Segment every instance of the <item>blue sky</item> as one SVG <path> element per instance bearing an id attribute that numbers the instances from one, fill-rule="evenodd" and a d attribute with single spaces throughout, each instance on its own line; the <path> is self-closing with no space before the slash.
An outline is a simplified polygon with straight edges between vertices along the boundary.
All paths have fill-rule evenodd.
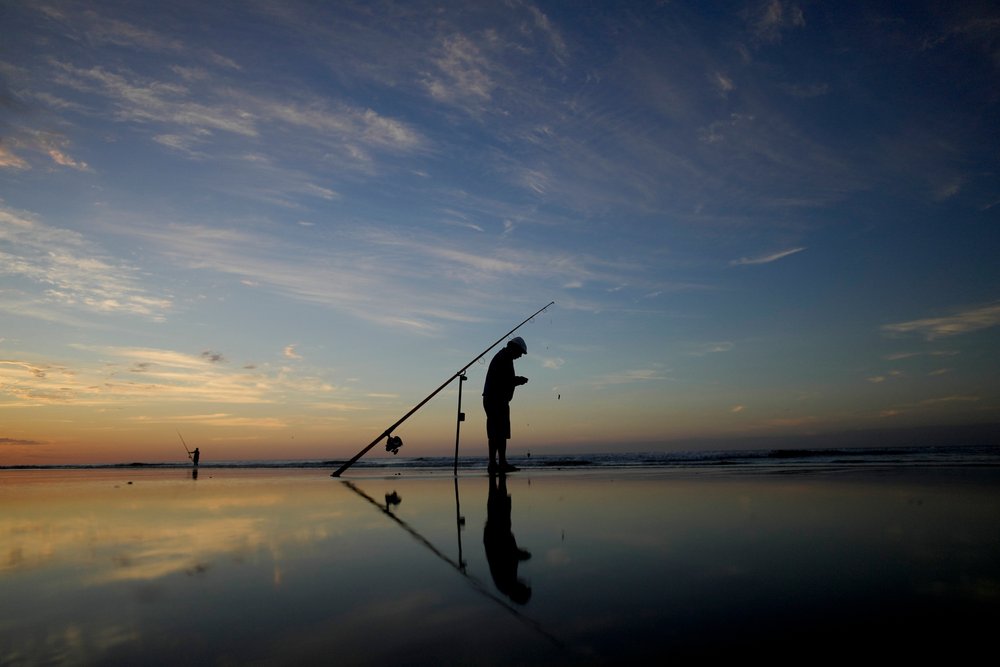
<path id="1" fill-rule="evenodd" d="M 491 3 L 356 2 L 3 2 L 0 82 L 0 461 L 163 460 L 179 453 L 176 431 L 221 458 L 338 457 L 354 453 L 516 323 L 552 299 L 556 305 L 520 330 L 530 348 L 517 370 L 532 380 L 515 397 L 512 450 L 665 449 L 754 438 L 1000 421 L 998 376 L 1000 149 L 1000 10 L 989 3 L 601 2 Z M 454 447 L 455 384 L 400 429 L 410 455 L 447 453 Z M 478 398 L 486 366 L 476 364 L 465 385 L 464 452 L 484 450 Z"/>

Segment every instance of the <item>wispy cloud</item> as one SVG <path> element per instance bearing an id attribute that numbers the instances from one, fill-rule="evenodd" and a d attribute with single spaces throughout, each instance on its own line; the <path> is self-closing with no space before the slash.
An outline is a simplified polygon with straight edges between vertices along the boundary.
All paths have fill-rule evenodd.
<path id="1" fill-rule="evenodd" d="M 556 370 L 560 368 L 565 364 L 565 360 L 560 357 L 551 357 L 542 359 L 542 367 L 549 369 Z"/>
<path id="2" fill-rule="evenodd" d="M 892 378 L 897 378 L 904 375 L 903 371 L 896 370 L 892 370 L 884 374 L 868 377 L 867 381 L 874 384 L 880 384 Z"/>
<path id="3" fill-rule="evenodd" d="M 46 152 L 52 160 L 57 164 L 82 171 L 88 171 L 89 167 L 86 163 L 73 158 L 61 150 L 53 147 L 49 147 Z"/>
<path id="4" fill-rule="evenodd" d="M 115 116 L 118 121 L 143 123 L 156 122 L 215 131 L 223 131 L 246 136 L 256 136 L 258 132 L 253 115 L 232 104 L 207 104 L 195 99 L 190 88 L 185 84 L 163 81 L 129 72 L 113 72 L 99 66 L 87 68 L 78 67 L 70 63 L 60 62 L 57 67 L 54 83 L 85 93 L 101 95 L 109 100 L 117 110 Z"/>
<path id="5" fill-rule="evenodd" d="M 936 351 L 916 352 L 904 352 L 892 353 L 884 356 L 883 359 L 890 361 L 895 361 L 925 356 L 931 356 L 935 357 L 942 356 L 955 356 L 959 354 L 959 351 L 949 350 L 934 350 Z"/>
<path id="6" fill-rule="evenodd" d="M 37 296 L 37 300 L 84 310 L 93 313 L 121 313 L 162 320 L 173 305 L 170 297 L 152 294 L 139 284 L 139 270 L 107 256 L 93 243 L 77 232 L 46 225 L 27 213 L 0 207 L 0 275 L 15 276 L 31 281 L 42 290 Z"/>
<path id="7" fill-rule="evenodd" d="M 757 4 L 758 9 L 749 16 L 750 29 L 756 38 L 764 42 L 772 42 L 779 41 L 784 30 L 805 26 L 805 19 L 802 11 L 795 3 L 785 0 L 765 0 Z"/>
<path id="8" fill-rule="evenodd" d="M 788 249 L 751 257 L 745 257 L 729 262 L 733 266 L 756 265 L 771 263 L 803 251 L 807 248 L 804 247 L 797 247 Z"/>
<path id="9" fill-rule="evenodd" d="M 393 268 L 392 258 L 378 256 L 372 248 L 357 244 L 356 239 L 335 250 L 320 253 L 279 238 L 242 229 L 222 229 L 193 225 L 158 226 L 140 227 L 134 226 L 121 231 L 156 244 L 160 251 L 183 266 L 238 276 L 246 284 L 276 292 L 305 303 L 328 306 L 362 319 L 425 334 L 436 331 L 435 319 L 466 320 L 468 316 L 441 306 L 439 297 L 423 293 L 403 268 Z M 374 301 L 372 295 L 381 295 Z"/>
<path id="10" fill-rule="evenodd" d="M 548 38 L 551 51 L 553 52 L 558 61 L 565 63 L 569 57 L 569 49 L 562 33 L 553 23 L 546 14 L 535 6 L 528 4 L 526 8 L 534 20 L 535 27 L 540 30 L 542 34 Z"/>
<path id="11" fill-rule="evenodd" d="M 17 368 L 27 372 L 36 378 L 46 378 L 49 367 L 47 366 L 20 360 L 0 359 L 0 366 L 7 366 Z"/>
<path id="12" fill-rule="evenodd" d="M 917 405 L 926 406 L 936 405 L 944 403 L 967 402 L 977 402 L 981 400 L 981 397 L 974 395 L 948 395 L 950 396 L 938 397 L 923 400 Z"/>
<path id="13" fill-rule="evenodd" d="M 104 18 L 96 12 L 92 11 L 72 16 L 72 22 L 84 21 L 81 27 L 89 39 L 94 43 L 130 47 L 146 51 L 182 53 L 185 48 L 185 44 L 179 40 L 166 37 L 158 33 L 119 19 Z"/>
<path id="14" fill-rule="evenodd" d="M 490 72 L 494 66 L 490 59 L 485 55 L 479 45 L 464 35 L 453 35 L 443 40 L 435 61 L 437 71 L 426 78 L 425 83 L 431 96 L 439 101 L 477 106 L 488 102 L 496 85 Z"/>
<path id="15" fill-rule="evenodd" d="M 1000 303 L 993 303 L 988 305 L 961 311 L 953 315 L 900 322 L 882 326 L 882 331 L 887 334 L 901 335 L 906 334 L 921 334 L 929 341 L 977 331 L 1000 325 Z"/>
<path id="16" fill-rule="evenodd" d="M 132 225 L 116 228 L 122 234 L 142 239 L 180 266 L 238 276 L 244 284 L 280 293 L 306 303 L 325 305 L 360 318 L 420 334 L 436 334 L 444 322 L 477 322 L 483 290 L 492 290 L 510 280 L 589 284 L 640 283 L 646 280 L 643 267 L 558 249 L 544 250 L 507 246 L 498 249 L 489 239 L 475 239 L 473 243 L 458 244 L 450 236 L 421 231 L 405 234 L 386 228 L 367 227 L 356 232 L 340 231 L 338 245 L 325 247 L 320 253 L 295 241 L 247 228 L 168 224 Z M 444 278 L 449 281 L 449 300 L 443 305 L 433 281 Z M 658 285 L 659 289 L 676 289 L 671 286 Z"/>
<path id="17" fill-rule="evenodd" d="M 512 100 L 522 100 L 528 104 L 511 104 L 510 107 L 523 111 L 532 106 L 532 82 L 518 74 L 512 64 L 522 58 L 529 58 L 537 73 L 549 65 L 559 70 L 569 62 L 571 50 L 562 32 L 544 12 L 531 3 L 513 2 L 507 5 L 507 10 L 520 13 L 514 30 L 506 30 L 499 26 L 483 30 L 470 31 L 451 25 L 451 30 L 435 37 L 436 46 L 431 50 L 421 81 L 428 95 L 437 102 L 453 106 L 473 115 L 508 112 L 506 103 Z M 489 104 L 497 99 L 504 100 L 501 104 Z"/>
<path id="18" fill-rule="evenodd" d="M 35 8 L 50 19 L 58 22 L 64 34 L 98 47 L 110 46 L 127 48 L 148 53 L 182 56 L 196 54 L 199 61 L 212 63 L 220 67 L 241 68 L 235 61 L 210 49 L 201 48 L 159 31 L 143 27 L 129 21 L 104 15 L 97 6 L 88 6 L 82 11 L 75 11 L 67 6 L 56 9 L 54 6 L 38 4 Z"/>
<path id="19" fill-rule="evenodd" d="M 0 446 L 28 446 L 42 444 L 40 441 L 5 437 L 0 437 Z"/>
<path id="20" fill-rule="evenodd" d="M 210 414 L 199 414 L 174 416 L 167 418 L 157 418 L 156 421 L 165 421 L 223 427 L 278 428 L 283 428 L 287 426 L 286 422 L 278 418 L 264 417 L 252 417 L 242 416 L 230 413 L 212 413 Z M 149 422 L 150 418 L 142 417 L 140 421 Z"/>
<path id="21" fill-rule="evenodd" d="M 81 385 L 76 373 L 65 366 L 17 359 L 0 360 L 0 407 L 26 407 L 65 402 L 74 395 L 73 388 Z"/>
<path id="22" fill-rule="evenodd" d="M 704 356 L 710 354 L 723 353 L 732 351 L 735 347 L 734 343 L 727 341 L 720 341 L 716 342 L 711 342 L 695 344 L 689 352 L 693 356 Z"/>
<path id="23" fill-rule="evenodd" d="M 715 72 L 711 79 L 714 86 L 724 95 L 734 90 L 736 86 L 731 78 L 721 72 Z"/>
<path id="24" fill-rule="evenodd" d="M 892 406 L 880 412 L 880 416 L 885 417 L 897 417 L 916 412 L 929 411 L 939 409 L 943 406 L 954 406 L 957 404 L 976 404 L 981 402 L 981 397 L 977 395 L 967 394 L 956 394 L 929 398 L 910 403 Z"/>
<path id="25" fill-rule="evenodd" d="M 0 169 L 25 170 L 31 169 L 32 165 L 29 160 L 13 152 L 14 148 L 23 153 L 45 156 L 50 162 L 62 167 L 66 167 L 82 172 L 92 171 L 87 163 L 71 155 L 71 143 L 65 136 L 47 131 L 29 131 L 21 128 L 10 129 L 4 142 L 0 142 Z"/>
<path id="26" fill-rule="evenodd" d="M 12 169 L 21 170 L 28 169 L 30 166 L 28 162 L 12 152 L 10 148 L 0 143 L 0 168 L 5 169 Z"/>
<path id="27" fill-rule="evenodd" d="M 767 419 L 761 421 L 761 425 L 765 427 L 790 428 L 798 428 L 806 426 L 812 426 L 822 422 L 821 418 L 814 415 L 806 415 L 798 417 L 788 417 Z"/>
<path id="28" fill-rule="evenodd" d="M 493 284 L 497 279 L 528 278 L 557 282 L 565 288 L 579 288 L 585 285 L 619 285 L 625 282 L 635 283 L 637 287 L 674 291 L 693 288 L 693 285 L 671 285 L 647 282 L 646 267 L 633 261 L 618 261 L 590 253 L 574 252 L 560 248 L 542 249 L 517 245 L 505 245 L 498 247 L 488 239 L 477 239 L 475 244 L 459 245 L 441 238 L 424 235 L 418 237 L 379 230 L 368 235 L 365 240 L 377 245 L 402 249 L 410 256 L 420 256 L 427 266 L 449 266 L 449 275 L 473 286 Z"/>
<path id="29" fill-rule="evenodd" d="M 288 368 L 260 369 L 255 366 L 234 368 L 222 363 L 221 354 L 210 352 L 191 354 L 173 350 L 138 347 L 110 347 L 92 348 L 76 345 L 79 352 L 98 356 L 94 361 L 77 361 L 72 366 L 13 359 L 0 360 L 0 396 L 7 399 L 0 407 L 22 407 L 58 404 L 85 406 L 140 405 L 151 403 L 159 408 L 171 404 L 193 403 L 202 404 L 259 405 L 275 403 L 277 395 L 295 395 L 300 400 L 325 400 L 338 391 L 336 387 L 318 377 L 297 373 Z M 341 402 L 350 403 L 350 397 L 341 395 Z"/>
<path id="30" fill-rule="evenodd" d="M 344 142 L 352 142 L 372 148 L 395 150 L 408 150 L 419 148 L 424 141 L 420 133 L 407 123 L 381 114 L 370 108 L 350 106 L 342 102 L 333 102 L 320 98 L 305 98 L 279 99 L 263 97 L 246 91 L 232 94 L 233 99 L 249 110 L 253 117 L 274 121 L 320 133 L 320 139 L 325 143 L 334 138 Z"/>
<path id="31" fill-rule="evenodd" d="M 662 368 L 647 368 L 643 369 L 631 369 L 604 375 L 593 378 L 592 385 L 597 388 L 608 386 L 659 381 L 668 380 L 667 376 Z"/>
<path id="32" fill-rule="evenodd" d="M 194 77 L 190 68 L 174 68 L 159 76 L 106 66 L 79 66 L 68 62 L 54 61 L 48 85 L 101 99 L 114 110 L 113 120 L 144 129 L 154 123 L 158 131 L 150 136 L 158 143 L 198 159 L 206 159 L 211 144 L 227 146 L 222 137 L 228 135 L 267 143 L 271 135 L 287 128 L 306 132 L 309 136 L 295 138 L 305 146 L 325 146 L 361 166 L 370 167 L 373 151 L 409 151 L 421 148 L 426 141 L 417 130 L 402 120 L 390 117 L 373 109 L 298 91 L 270 96 L 256 92 L 249 81 L 230 78 L 230 69 L 221 72 L 199 69 Z M 85 170 L 88 165 L 67 155 L 57 145 L 46 151 L 59 164 Z M 97 106 L 80 110 L 91 115 L 96 113 Z"/>

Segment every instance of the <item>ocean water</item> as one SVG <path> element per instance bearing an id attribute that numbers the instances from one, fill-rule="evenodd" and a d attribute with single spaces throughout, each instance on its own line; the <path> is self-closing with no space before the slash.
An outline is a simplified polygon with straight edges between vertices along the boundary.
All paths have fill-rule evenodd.
<path id="1" fill-rule="evenodd" d="M 764 472 L 770 470 L 778 472 L 793 472 L 797 470 L 847 470 L 881 467 L 970 466 L 1000 466 L 1000 445 L 939 446 L 771 449 L 612 453 L 511 455 L 508 461 L 525 470 L 594 469 L 628 468 L 709 470 L 725 468 L 727 472 Z M 357 461 L 351 468 L 357 470 L 424 470 L 428 471 L 453 470 L 456 458 L 448 456 L 389 456 L 374 453 Z M 345 461 L 311 459 L 215 461 L 203 459 L 200 468 L 297 469 L 337 468 Z M 190 468 L 190 462 L 128 462 L 105 464 L 0 466 L 0 469 Z M 457 463 L 458 470 L 481 470 L 485 465 L 485 456 L 459 456 Z"/>

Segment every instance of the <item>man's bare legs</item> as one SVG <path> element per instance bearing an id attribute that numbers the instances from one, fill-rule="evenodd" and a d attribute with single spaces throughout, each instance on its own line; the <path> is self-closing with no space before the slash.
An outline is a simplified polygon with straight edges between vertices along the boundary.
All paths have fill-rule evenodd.
<path id="1" fill-rule="evenodd" d="M 508 472 L 517 470 L 517 468 L 509 464 L 506 458 L 506 451 L 507 439 L 488 439 L 489 458 L 489 470 L 495 471 Z"/>
<path id="2" fill-rule="evenodd" d="M 488 439 L 489 469 L 494 470 L 497 466 L 497 453 L 498 449 L 497 440 L 493 439 Z"/>

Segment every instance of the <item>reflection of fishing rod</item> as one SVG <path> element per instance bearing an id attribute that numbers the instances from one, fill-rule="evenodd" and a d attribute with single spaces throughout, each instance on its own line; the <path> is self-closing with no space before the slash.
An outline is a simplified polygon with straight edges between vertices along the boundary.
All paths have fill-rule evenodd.
<path id="1" fill-rule="evenodd" d="M 345 480 L 344 484 L 353 491 L 373 505 L 409 533 L 412 537 L 425 546 L 434 554 L 457 570 L 480 593 L 499 604 L 523 623 L 537 632 L 560 649 L 568 649 L 560 640 L 549 633 L 536 621 L 528 617 L 512 606 L 502 598 L 494 594 L 481 582 L 467 572 L 464 564 L 461 559 L 457 563 L 442 552 L 429 541 L 404 521 L 391 512 L 388 507 L 382 505 L 351 482 Z M 457 501 L 457 478 L 456 480 L 456 503 Z"/>
<path id="2" fill-rule="evenodd" d="M 178 430 L 178 432 L 177 433 L 186 451 L 189 458 L 190 460 L 192 457 L 192 452 L 187 448 L 186 443 L 181 435 Z"/>
<path id="3" fill-rule="evenodd" d="M 493 348 L 533 318 L 556 302 L 552 301 L 531 315 L 499 339 L 450 377 L 439 387 L 388 428 L 380 435 L 351 459 L 339 467 L 331 476 L 338 477 L 384 438 L 388 438 L 387 450 L 397 451 L 403 442 L 396 436 L 391 435 L 392 431 L 428 402 L 456 378 L 460 376 L 473 364 L 488 353 Z"/>

